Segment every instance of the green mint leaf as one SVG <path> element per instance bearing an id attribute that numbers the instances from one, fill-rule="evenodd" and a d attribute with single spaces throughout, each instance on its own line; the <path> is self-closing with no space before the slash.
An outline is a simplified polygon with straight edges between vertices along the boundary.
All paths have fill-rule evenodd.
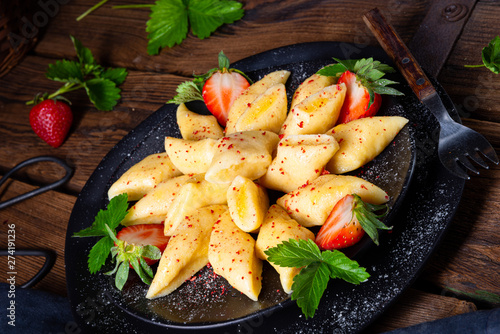
<path id="1" fill-rule="evenodd" d="M 113 81 L 107 79 L 101 78 L 96 78 L 87 81 L 83 84 L 91 101 L 98 110 L 104 111 L 108 111 L 112 110 L 117 103 L 121 96 L 120 95 L 121 90 L 119 89 Z"/>
<path id="2" fill-rule="evenodd" d="M 299 274 L 294 277 L 294 282 L 292 286 L 293 293 L 292 294 L 291 299 L 296 301 L 306 318 L 312 318 L 317 310 L 320 300 L 327 286 L 329 280 L 330 272 L 328 265 L 322 262 L 315 262 L 302 269 Z"/>
<path id="3" fill-rule="evenodd" d="M 78 58 L 81 64 L 94 65 L 97 63 L 96 62 L 90 49 L 87 48 L 83 46 L 81 42 L 73 36 L 69 35 L 74 45 L 77 55 Z"/>
<path id="4" fill-rule="evenodd" d="M 98 77 L 101 78 L 107 79 L 113 81 L 117 86 L 123 83 L 125 80 L 128 74 L 127 70 L 124 68 L 108 68 L 99 73 Z"/>
<path id="5" fill-rule="evenodd" d="M 107 224 L 111 230 L 114 230 L 120 223 L 124 218 L 127 213 L 128 207 L 128 198 L 127 194 L 120 194 L 120 195 L 113 197 L 108 204 L 105 210 L 101 209 L 96 216 L 93 223 L 91 227 L 85 229 L 80 231 L 73 234 L 74 237 L 105 236 L 109 236 L 105 225 Z"/>
<path id="6" fill-rule="evenodd" d="M 268 261 L 283 267 L 293 267 L 300 268 L 309 265 L 309 264 L 321 261 L 321 251 L 313 241 L 309 239 L 308 240 L 298 239 L 300 240 L 291 239 L 288 241 L 284 241 L 276 246 L 263 251 L 268 257 Z"/>
<path id="7" fill-rule="evenodd" d="M 80 64 L 74 61 L 64 60 L 59 60 L 54 63 L 49 65 L 46 73 L 46 77 L 51 80 L 68 83 L 80 83 L 84 81 L 84 75 L 82 72 Z"/>
<path id="8" fill-rule="evenodd" d="M 121 262 L 116 273 L 115 280 L 115 286 L 120 290 L 122 290 L 128 278 L 129 272 L 129 263 L 125 261 L 126 262 Z"/>
<path id="9" fill-rule="evenodd" d="M 495 74 L 500 74 L 500 36 L 497 36 L 491 40 L 488 45 L 482 51 L 482 60 L 485 66 Z"/>
<path id="10" fill-rule="evenodd" d="M 183 0 L 158 0 L 151 9 L 150 18 L 147 23 L 148 40 L 147 51 L 149 55 L 154 55 L 158 54 L 161 48 L 168 47 L 172 47 L 177 44 L 179 44 L 186 38 L 188 31 L 188 9 Z"/>
<path id="11" fill-rule="evenodd" d="M 201 39 L 207 38 L 219 27 L 224 24 L 229 24 L 235 22 L 243 17 L 244 11 L 242 8 L 242 4 L 236 1 L 218 0 L 190 0 L 188 10 L 189 22 L 191 25 L 191 29 L 194 35 Z"/>
<path id="12" fill-rule="evenodd" d="M 93 274 L 100 270 L 104 264 L 110 252 L 113 245 L 112 239 L 108 237 L 103 237 L 93 246 L 89 253 L 88 260 L 88 264 L 90 273 Z"/>
<path id="13" fill-rule="evenodd" d="M 365 268 L 359 266 L 357 262 L 350 259 L 343 253 L 337 250 L 331 251 L 323 251 L 322 255 L 323 257 L 323 261 L 328 265 L 330 272 L 330 278 L 339 278 L 356 285 L 367 280 L 371 276 L 367 273 Z"/>
<path id="14" fill-rule="evenodd" d="M 179 104 L 197 100 L 203 100 L 202 94 L 200 88 L 192 81 L 187 81 L 180 84 L 176 89 L 177 94 L 172 99 L 167 102 L 172 103 Z"/>

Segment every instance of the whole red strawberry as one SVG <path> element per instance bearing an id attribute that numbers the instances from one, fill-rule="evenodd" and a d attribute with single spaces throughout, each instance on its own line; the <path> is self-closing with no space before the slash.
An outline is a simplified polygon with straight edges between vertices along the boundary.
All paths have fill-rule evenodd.
<path id="1" fill-rule="evenodd" d="M 53 147 L 57 148 L 63 143 L 69 131 L 73 120 L 73 115 L 71 109 L 67 103 L 58 100 L 48 99 L 37 104 L 31 109 L 29 117 L 31 126 L 33 130 L 40 138 Z"/>

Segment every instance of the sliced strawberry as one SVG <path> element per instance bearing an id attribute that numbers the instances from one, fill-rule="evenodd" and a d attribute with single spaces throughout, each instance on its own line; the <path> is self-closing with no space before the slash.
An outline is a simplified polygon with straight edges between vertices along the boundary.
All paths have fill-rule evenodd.
<path id="1" fill-rule="evenodd" d="M 384 78 L 386 73 L 390 73 L 395 71 L 393 68 L 371 58 L 355 60 L 342 60 L 334 58 L 337 64 L 327 66 L 316 72 L 321 75 L 338 77 L 337 84 L 344 83 L 347 88 L 347 93 L 337 123 L 346 123 L 352 120 L 375 115 L 380 107 L 382 98 L 379 94 L 392 95 L 404 95 L 403 93 L 389 86 L 398 82 Z"/>
<path id="2" fill-rule="evenodd" d="M 385 205 L 374 205 L 363 202 L 358 195 L 352 194 L 344 197 L 336 203 L 330 214 L 318 233 L 315 240 L 317 245 L 324 250 L 328 250 L 345 248 L 353 245 L 360 241 L 366 232 L 378 246 L 378 234 L 377 229 L 382 229 L 386 230 L 391 229 L 384 224 L 378 219 L 384 216 L 386 212 L 380 215 L 376 215 L 375 212 L 388 207 Z"/>
<path id="3" fill-rule="evenodd" d="M 122 228 L 116 235 L 117 239 L 121 240 L 129 244 L 132 244 L 136 246 L 143 246 L 150 245 L 158 247 L 158 248 L 162 254 L 167 245 L 170 237 L 164 235 L 164 224 L 140 224 L 138 225 L 133 225 Z M 144 258 L 148 265 L 152 265 L 158 261 L 158 259 L 154 260 L 148 258 Z"/>
<path id="4" fill-rule="evenodd" d="M 356 74 L 346 70 L 339 78 L 338 83 L 345 83 L 347 89 L 345 98 L 337 123 L 340 124 L 345 123 L 360 118 L 374 116 L 379 110 L 382 100 L 380 94 L 374 93 L 374 99 L 370 106 L 370 94 L 368 90 L 357 78 Z"/>
<path id="5" fill-rule="evenodd" d="M 202 92 L 203 99 L 208 109 L 217 119 L 222 126 L 226 125 L 229 110 L 234 101 L 250 84 L 244 76 L 237 72 L 231 71 L 223 67 L 222 71 L 218 71 L 212 74 L 209 79 L 205 83 Z"/>
<path id="6" fill-rule="evenodd" d="M 225 127 L 230 107 L 234 101 L 244 90 L 250 86 L 251 80 L 242 72 L 236 69 L 229 68 L 230 64 L 229 60 L 221 50 L 218 56 L 219 67 L 210 70 L 206 73 L 202 75 L 195 75 L 194 81 L 187 81 L 180 84 L 176 90 L 177 94 L 167 102 L 179 104 L 197 100 L 203 100 L 209 110 L 217 119 L 220 124 Z"/>

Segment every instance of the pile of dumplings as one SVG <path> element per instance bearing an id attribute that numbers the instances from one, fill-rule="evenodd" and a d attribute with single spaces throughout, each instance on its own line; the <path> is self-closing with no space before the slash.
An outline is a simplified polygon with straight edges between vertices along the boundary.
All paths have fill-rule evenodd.
<path id="1" fill-rule="evenodd" d="M 216 274 L 221 275 L 235 288 L 256 302 L 262 287 L 262 267 L 266 257 L 265 250 L 289 239 L 315 239 L 314 233 L 309 229 L 324 223 L 336 202 L 346 195 L 356 193 L 367 203 L 384 204 L 390 199 L 385 191 L 373 184 L 360 178 L 343 174 L 361 167 L 382 152 L 409 120 L 398 116 L 377 116 L 355 120 L 345 124 L 336 124 L 346 93 L 345 84 L 336 84 L 336 78 L 314 74 L 299 85 L 293 96 L 289 113 L 285 84 L 291 73 L 287 71 L 277 71 L 268 74 L 250 86 L 231 106 L 225 130 L 221 128 L 214 116 L 196 114 L 182 104 L 177 107 L 177 121 L 182 138 L 165 137 L 165 152 L 150 155 L 125 172 L 108 190 L 109 199 L 125 192 L 132 204 L 122 224 L 126 226 L 137 224 L 164 224 L 165 236 L 171 236 L 146 297 L 150 299 L 168 295 L 209 263 Z M 300 269 L 273 266 L 279 274 L 283 290 L 290 294 L 294 277 Z M 270 203 L 268 189 L 282 194 L 275 203 Z"/>

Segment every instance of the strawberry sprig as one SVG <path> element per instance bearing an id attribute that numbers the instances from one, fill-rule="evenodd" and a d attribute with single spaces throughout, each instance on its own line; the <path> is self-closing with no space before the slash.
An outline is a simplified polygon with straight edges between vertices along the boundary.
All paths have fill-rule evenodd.
<path id="1" fill-rule="evenodd" d="M 90 49 L 84 47 L 80 41 L 74 37 L 70 36 L 76 52 L 78 60 L 59 60 L 52 64 L 49 64 L 46 74 L 48 79 L 64 83 L 62 87 L 52 93 L 37 94 L 34 99 L 25 104 L 32 105 L 48 99 L 61 99 L 69 103 L 67 99 L 62 97 L 63 94 L 80 89 L 85 89 L 90 100 L 98 110 L 108 111 L 113 109 L 121 97 L 120 93 L 121 91 L 117 86 L 123 83 L 127 76 L 127 72 L 125 68 L 105 68 L 97 63 Z"/>
<path id="2" fill-rule="evenodd" d="M 152 269 L 146 262 L 145 258 L 156 260 L 160 259 L 161 255 L 159 248 L 153 245 L 147 245 L 141 246 L 117 239 L 115 231 L 111 230 L 107 224 L 105 225 L 108 235 L 114 242 L 115 246 L 110 249 L 112 257 L 116 262 L 113 270 L 105 273 L 107 275 L 112 275 L 116 273 L 115 280 L 115 285 L 121 291 L 128 278 L 129 274 L 129 268 L 132 267 L 144 283 L 150 285 L 154 276 Z"/>
<path id="3" fill-rule="evenodd" d="M 299 240 L 291 239 L 266 250 L 265 253 L 268 257 L 268 261 L 282 267 L 289 267 L 302 268 L 293 280 L 291 299 L 296 301 L 306 318 L 312 318 L 317 310 L 320 300 L 325 290 L 330 279 L 341 279 L 353 284 L 357 285 L 365 281 L 370 277 L 365 268 L 359 266 L 357 262 L 348 258 L 345 254 L 337 250 L 329 251 L 331 250 L 321 251 L 313 240 Z"/>
<path id="4" fill-rule="evenodd" d="M 388 86 L 393 84 L 397 84 L 398 82 L 383 78 L 385 74 L 395 72 L 395 70 L 390 66 L 374 60 L 371 58 L 365 58 L 357 60 L 350 59 L 348 60 L 341 60 L 336 58 L 332 58 L 338 63 L 327 66 L 316 72 L 321 75 L 328 76 L 340 77 L 344 72 L 348 71 L 352 72 L 356 75 L 356 79 L 367 89 L 370 99 L 367 110 L 371 106 L 375 98 L 375 94 L 396 95 L 404 95 L 403 93 L 393 88 Z"/>

